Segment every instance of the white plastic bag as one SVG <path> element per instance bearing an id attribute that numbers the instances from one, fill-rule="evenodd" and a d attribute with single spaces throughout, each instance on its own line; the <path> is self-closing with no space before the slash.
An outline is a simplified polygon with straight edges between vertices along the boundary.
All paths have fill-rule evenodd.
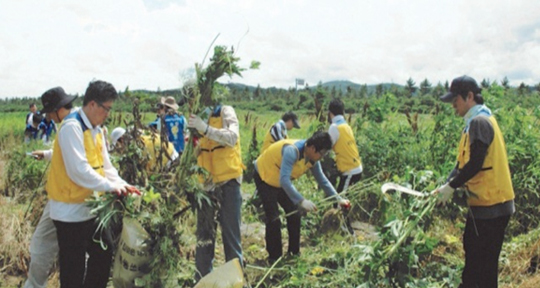
<path id="1" fill-rule="evenodd" d="M 123 222 L 123 226 L 121 236 L 114 260 L 112 280 L 114 288 L 131 288 L 136 287 L 133 280 L 146 274 L 140 269 L 149 264 L 151 258 L 150 249 L 148 245 L 148 239 L 151 237 L 136 219 L 124 217 Z"/>

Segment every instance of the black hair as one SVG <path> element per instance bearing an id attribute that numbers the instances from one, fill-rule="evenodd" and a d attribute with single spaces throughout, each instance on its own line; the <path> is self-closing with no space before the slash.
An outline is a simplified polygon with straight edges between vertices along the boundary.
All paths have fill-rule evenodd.
<path id="1" fill-rule="evenodd" d="M 332 147 L 332 141 L 329 133 L 321 131 L 316 131 L 306 142 L 306 146 L 313 146 L 315 147 L 315 151 L 318 152 L 322 150 L 330 150 Z"/>
<path id="2" fill-rule="evenodd" d="M 282 116 L 282 120 L 285 122 L 290 121 L 288 120 L 293 120 L 297 119 L 297 115 L 294 112 L 290 111 L 288 112 L 287 112 Z"/>
<path id="3" fill-rule="evenodd" d="M 481 94 L 475 94 L 473 100 L 474 98 L 474 101 L 478 104 L 484 104 L 484 100 Z"/>
<path id="4" fill-rule="evenodd" d="M 474 91 L 470 91 L 471 92 L 473 92 L 473 100 L 478 104 L 484 104 L 484 101 L 483 96 L 479 93 L 475 93 Z M 458 97 L 461 96 L 463 100 L 467 101 L 468 91 L 464 91 L 460 93 L 459 92 Z"/>
<path id="5" fill-rule="evenodd" d="M 75 101 L 72 101 L 63 106 L 63 108 L 65 108 L 67 110 L 71 110 L 73 107 L 73 102 Z"/>
<path id="6" fill-rule="evenodd" d="M 33 108 L 31 107 L 35 106 L 37 105 L 33 102 L 29 104 L 29 108 Z"/>
<path id="7" fill-rule="evenodd" d="M 104 103 L 110 101 L 114 101 L 118 98 L 118 94 L 116 90 L 113 85 L 107 82 L 99 80 L 94 81 L 90 82 L 85 93 L 83 102 L 83 106 L 86 106 L 89 102 L 94 101 L 98 103 Z"/>
<path id="8" fill-rule="evenodd" d="M 328 110 L 335 116 L 342 115 L 344 114 L 344 104 L 342 100 L 338 98 L 333 98 L 329 104 Z"/>
<path id="9" fill-rule="evenodd" d="M 38 124 L 43 120 L 43 116 L 39 114 L 35 114 L 32 116 L 32 120 L 34 124 Z"/>

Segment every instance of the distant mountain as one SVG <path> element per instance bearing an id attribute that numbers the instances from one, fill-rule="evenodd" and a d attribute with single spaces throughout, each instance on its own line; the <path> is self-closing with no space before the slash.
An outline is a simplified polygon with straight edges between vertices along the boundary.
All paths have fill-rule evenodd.
<path id="1" fill-rule="evenodd" d="M 362 84 L 358 84 L 350 81 L 348 80 L 334 80 L 336 81 L 331 81 L 322 83 L 323 87 L 332 89 L 334 87 L 338 90 L 345 92 L 347 91 L 347 87 L 351 87 L 354 90 L 360 90 L 362 86 Z"/>
<path id="2" fill-rule="evenodd" d="M 324 88 L 332 89 L 334 87 L 339 91 L 346 92 L 348 86 L 355 90 L 359 91 L 364 84 L 360 84 L 347 80 L 337 80 L 321 83 Z M 223 85 L 233 90 L 242 91 L 247 89 L 250 93 L 256 90 L 257 86 L 253 86 L 240 83 L 220 83 Z M 140 92 L 156 94 L 163 95 L 180 95 L 181 93 L 180 89 L 170 89 L 166 90 L 158 91 L 138 90 L 131 91 L 134 92 Z M 268 87 L 262 87 L 260 88 L 273 93 L 282 90 L 287 90 L 286 88 Z M 381 83 L 386 91 L 392 87 L 392 86 L 403 87 L 404 85 L 395 84 L 389 83 Z M 368 93 L 373 93 L 375 90 L 377 85 L 372 84 L 367 86 Z M 314 89 L 316 86 L 315 84 L 314 86 L 309 86 Z M 304 88 L 302 87 L 298 87 L 299 90 Z"/>
<path id="3" fill-rule="evenodd" d="M 231 89 L 242 91 L 243 90 L 248 89 L 248 91 L 253 92 L 255 89 L 256 91 L 257 86 L 252 86 L 239 83 L 221 83 L 225 86 Z M 283 88 L 271 87 L 262 87 L 260 88 L 273 93 L 274 93 L 281 90 L 287 90 Z"/>
<path id="4" fill-rule="evenodd" d="M 327 87 L 331 89 L 334 87 L 338 90 L 342 90 L 340 91 L 345 92 L 347 91 L 347 87 L 351 87 L 354 90 L 360 90 L 361 88 L 364 84 L 360 84 L 352 82 L 348 80 L 336 80 L 334 81 L 325 82 L 321 85 L 324 87 Z M 403 87 L 403 85 L 388 83 L 381 83 L 383 86 L 384 90 L 389 90 L 392 86 Z M 378 84 L 376 85 L 370 84 L 372 85 L 367 85 L 367 89 L 368 93 L 371 93 L 375 91 Z"/>
<path id="5" fill-rule="evenodd" d="M 345 92 L 347 91 L 347 87 L 351 87 L 354 90 L 360 90 L 364 84 L 360 84 L 347 80 L 334 80 L 336 81 L 323 82 L 322 85 L 325 88 L 331 89 L 334 87 L 338 90 Z M 232 89 L 240 90 L 244 90 L 247 88 L 250 92 L 254 91 L 257 87 L 238 83 L 228 83 L 226 84 L 222 84 Z M 387 90 L 394 86 L 400 87 L 404 87 L 404 85 L 395 84 L 389 83 L 381 83 L 386 91 Z M 280 90 L 288 90 L 283 88 L 269 87 L 260 87 L 263 89 L 269 90 L 273 92 Z M 370 84 L 372 85 L 367 85 L 368 93 L 374 92 L 377 85 Z M 312 85 L 314 86 L 309 86 L 312 88 L 316 87 L 316 85 Z M 303 87 L 298 87 L 299 89 L 303 89 Z"/>

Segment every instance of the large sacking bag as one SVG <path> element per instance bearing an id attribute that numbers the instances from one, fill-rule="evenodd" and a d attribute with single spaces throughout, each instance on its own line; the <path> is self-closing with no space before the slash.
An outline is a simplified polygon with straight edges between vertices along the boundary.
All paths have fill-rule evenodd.
<path id="1" fill-rule="evenodd" d="M 214 270 L 210 273 L 201 279 L 194 288 L 241 288 L 244 286 L 244 282 L 243 271 L 238 258 L 235 258 Z"/>
<path id="2" fill-rule="evenodd" d="M 136 287 L 134 283 L 135 279 L 145 275 L 151 258 L 149 243 L 150 236 L 138 221 L 132 218 L 124 217 L 121 238 L 115 256 L 112 275 L 113 285 L 116 288 L 131 288 Z"/>

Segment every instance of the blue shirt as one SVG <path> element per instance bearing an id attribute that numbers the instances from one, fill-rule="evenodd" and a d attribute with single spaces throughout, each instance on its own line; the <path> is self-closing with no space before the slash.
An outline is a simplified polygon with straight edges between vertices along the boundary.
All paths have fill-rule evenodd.
<path id="1" fill-rule="evenodd" d="M 44 138 L 42 137 L 45 136 L 47 141 L 48 141 L 53 131 L 56 132 L 56 128 L 55 124 L 53 120 L 50 120 L 47 124 L 46 119 L 43 119 L 38 126 L 38 130 L 42 132 L 41 133 L 40 138 Z"/>
<path id="2" fill-rule="evenodd" d="M 185 145 L 184 136 L 184 131 L 186 127 L 186 121 L 185 117 L 177 114 L 172 115 L 168 114 L 164 118 L 165 125 L 167 128 L 167 133 L 169 142 L 173 143 L 175 149 L 178 153 L 182 153 L 184 149 Z"/>
<path id="3" fill-rule="evenodd" d="M 304 155 L 305 144 L 306 140 L 300 140 L 291 145 L 285 145 L 282 150 L 282 162 L 280 172 L 280 183 L 282 188 L 294 204 L 298 204 L 304 200 L 304 198 L 292 183 L 291 176 L 293 165 L 298 161 L 309 161 Z M 337 195 L 336 191 L 323 172 L 319 160 L 313 164 L 310 170 L 318 184 L 323 190 L 328 198 L 329 197 Z M 255 168 L 257 169 L 256 161 L 255 163 Z"/>
<path id="4" fill-rule="evenodd" d="M 36 139 L 38 135 L 39 130 L 37 129 L 39 128 L 34 127 L 30 124 L 27 124 L 26 127 L 25 131 L 25 135 L 29 136 L 32 139 Z"/>

